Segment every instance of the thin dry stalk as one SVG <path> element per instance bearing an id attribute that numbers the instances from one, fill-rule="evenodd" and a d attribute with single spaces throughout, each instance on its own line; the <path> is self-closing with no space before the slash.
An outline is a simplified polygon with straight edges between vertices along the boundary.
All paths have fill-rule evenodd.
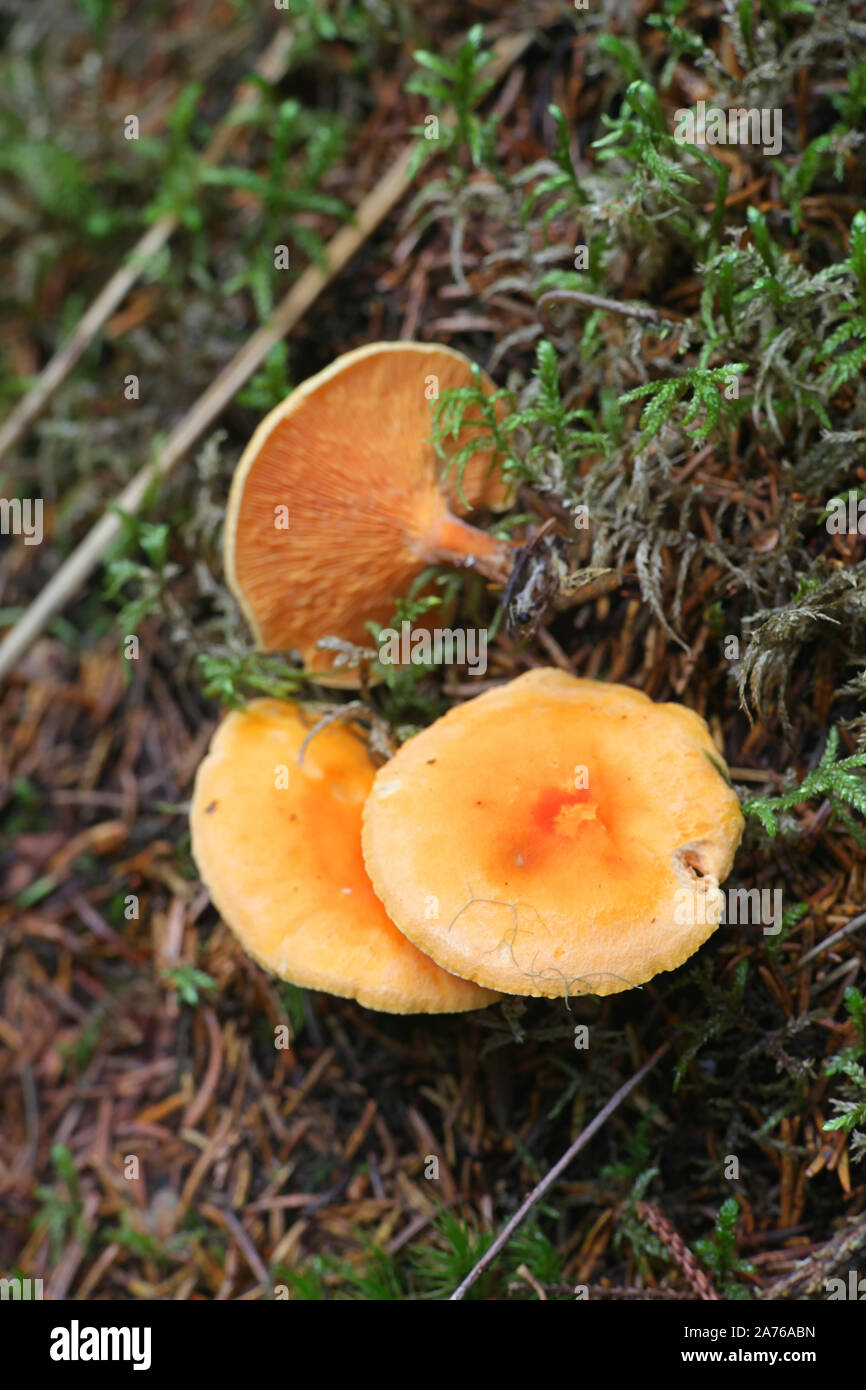
<path id="1" fill-rule="evenodd" d="M 80 320 L 71 336 L 48 362 L 34 384 L 0 427 L 0 461 L 16 445 L 43 410 L 53 394 L 77 364 L 96 335 L 122 302 L 143 271 L 168 241 L 178 226 L 179 218 L 170 212 L 159 218 L 138 241 Z M 202 155 L 203 164 L 216 165 L 221 161 L 241 127 L 234 124 L 233 117 L 238 107 L 252 98 L 257 89 L 251 83 L 245 82 L 238 87 L 231 109 L 217 127 Z M 292 42 L 291 33 L 282 29 L 264 52 L 255 67 L 255 72 L 270 83 L 277 82 L 286 70 Z"/>
<path id="2" fill-rule="evenodd" d="M 654 1067 L 671 1046 L 673 1040 L 669 1039 L 658 1048 L 641 1068 L 618 1090 L 572 1143 L 563 1155 L 531 1191 L 516 1212 L 505 1225 L 491 1245 L 451 1296 L 450 1301 L 460 1301 L 480 1277 L 508 1242 L 512 1234 L 522 1223 L 544 1194 L 570 1164 L 576 1155 L 603 1126 L 620 1105 Z"/>
<path id="3" fill-rule="evenodd" d="M 322 291 L 343 268 L 410 186 L 409 169 L 413 144 L 407 145 L 380 181 L 358 207 L 353 223 L 340 229 L 325 248 L 322 267 L 309 266 L 278 305 L 268 323 L 259 328 L 200 397 L 168 437 L 157 460 L 145 464 L 114 501 L 118 511 L 130 516 L 137 513 L 150 488 L 167 476 L 261 364 L 272 348 L 291 330 Z M 117 511 L 108 509 L 59 569 L 0 645 L 0 679 L 7 675 L 49 623 L 81 587 L 122 532 L 122 520 Z M 533 39 L 529 32 L 503 39 L 496 48 L 491 71 L 497 80 L 507 71 Z"/>

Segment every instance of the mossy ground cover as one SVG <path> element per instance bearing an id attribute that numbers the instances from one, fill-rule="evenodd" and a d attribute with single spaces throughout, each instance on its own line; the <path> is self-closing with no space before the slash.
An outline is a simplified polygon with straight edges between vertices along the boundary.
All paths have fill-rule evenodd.
<path id="1" fill-rule="evenodd" d="M 2 496 L 44 498 L 44 543 L 3 542 L 0 618 L 8 626 L 338 228 L 407 141 L 416 141 L 413 187 L 137 517 L 87 590 L 75 595 L 0 693 L 3 818 L 0 1266 L 43 1278 L 54 1297 L 262 1297 L 388 1299 L 448 1297 L 519 1201 L 616 1090 L 666 1038 L 673 1048 L 570 1168 L 471 1294 L 486 1299 L 573 1298 L 700 1298 L 816 1297 L 866 1238 L 865 826 L 866 444 L 866 7 L 853 3 L 530 4 L 293 2 L 290 13 L 241 0 L 194 6 L 83 1 L 62 11 L 42 2 L 1 20 L 0 149 L 3 260 L 0 404 L 10 410 L 145 229 L 169 212 L 179 225 L 0 470 Z M 460 621 L 490 630 L 487 682 L 545 663 L 687 703 L 706 717 L 742 797 L 748 826 L 731 885 L 783 896 L 780 930 L 729 922 L 684 968 L 617 997 L 511 1002 L 472 1017 L 393 1019 L 264 977 L 211 908 L 190 856 L 186 811 L 193 776 L 223 707 L 261 692 L 334 704 L 281 657 L 256 655 L 221 578 L 220 528 L 232 468 L 259 418 L 295 384 L 358 344 L 401 337 L 453 343 L 494 377 L 507 410 L 487 424 L 518 491 L 513 511 L 482 523 L 524 538 L 548 522 L 527 621 L 476 577 L 444 575 Z M 376 748 L 385 749 L 480 687 L 464 670 L 393 671 L 360 694 Z M 693 145 L 675 133 L 701 100 L 708 109 L 767 112 L 769 141 Z M 214 165 L 202 153 L 244 79 L 281 24 L 293 39 L 278 82 L 254 82 L 234 118 L 231 150 Z M 471 390 L 436 402 L 430 433 L 443 447 L 478 397 Z M 487 80 L 495 42 L 517 32 L 531 39 L 498 83 Z M 395 618 L 413 617 L 424 601 L 408 593 Z M 292 1047 L 272 1046 L 283 1023 Z"/>

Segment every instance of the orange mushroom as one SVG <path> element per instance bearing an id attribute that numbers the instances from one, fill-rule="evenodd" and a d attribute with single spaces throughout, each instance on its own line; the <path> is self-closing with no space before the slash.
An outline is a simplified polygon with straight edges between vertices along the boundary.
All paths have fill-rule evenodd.
<path id="1" fill-rule="evenodd" d="M 359 645 L 369 645 L 368 621 L 387 623 L 396 603 L 426 566 L 437 563 L 475 566 L 487 577 L 504 580 L 511 547 L 459 519 L 471 507 L 498 507 L 504 504 L 508 490 L 490 452 L 483 446 L 468 462 L 459 487 L 454 468 L 442 475 L 432 443 L 430 401 L 444 389 L 472 383 L 471 363 L 461 354 L 446 347 L 409 343 L 378 343 L 347 353 L 299 387 L 259 425 L 238 465 L 230 491 L 225 530 L 225 568 L 228 582 L 262 650 L 298 649 L 309 671 L 328 672 L 334 663 L 333 653 L 316 649 L 316 641 L 329 634 Z M 451 446 L 455 451 L 482 434 L 481 424 L 467 424 Z M 484 377 L 484 390 L 492 394 L 494 384 Z"/>
<path id="2" fill-rule="evenodd" d="M 263 698 L 224 718 L 197 773 L 190 815 L 193 856 L 213 901 L 248 953 L 269 971 L 296 984 L 351 998 L 368 1007 L 394 1013 L 465 1011 L 490 1004 L 497 996 L 446 972 L 405 939 L 388 918 L 366 875 L 360 845 L 362 807 L 376 771 L 364 743 L 349 727 L 326 727 L 310 741 L 300 767 L 297 758 L 310 728 L 295 705 Z"/>
<path id="3" fill-rule="evenodd" d="M 681 964 L 711 935 L 719 922 L 720 884 L 728 875 L 744 827 L 737 797 L 719 770 L 721 762 L 706 725 L 695 712 L 675 704 L 655 704 L 643 693 L 624 686 L 576 678 L 556 669 L 536 669 L 458 706 L 407 742 L 377 774 L 364 813 L 363 848 L 368 874 L 391 919 L 408 938 L 446 969 L 500 991 L 526 995 L 607 994 L 631 988 Z"/>

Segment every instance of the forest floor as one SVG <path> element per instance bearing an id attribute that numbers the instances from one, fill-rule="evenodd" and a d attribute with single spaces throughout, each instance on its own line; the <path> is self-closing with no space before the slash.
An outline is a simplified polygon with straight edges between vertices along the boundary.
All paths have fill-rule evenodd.
<path id="1" fill-rule="evenodd" d="M 468 1296 L 487 1300 L 594 1299 L 820 1298 L 866 1247 L 866 559 L 866 388 L 865 5 L 758 0 L 573 5 L 563 0 L 293 0 L 290 11 L 240 0 L 82 0 L 64 8 L 33 0 L 22 15 L 0 14 L 0 243 L 0 409 L 10 414 L 146 229 L 169 217 L 172 231 L 0 463 L 2 496 L 45 499 L 43 544 L 2 537 L 0 628 L 9 628 L 305 271 L 410 143 L 418 145 L 412 184 L 124 526 L 106 562 L 75 590 L 0 687 L 0 1272 L 43 1278 L 49 1298 L 298 1299 L 447 1299 L 521 1201 L 607 1101 L 665 1041 L 672 1046 L 547 1193 Z M 211 904 L 190 855 L 188 808 L 194 775 L 226 706 L 264 690 L 327 703 L 344 697 L 297 680 L 282 657 L 259 658 L 221 575 L 220 532 L 232 470 L 263 413 L 340 352 L 396 338 L 452 344 L 510 393 L 501 443 L 520 496 L 512 515 L 480 522 L 518 532 L 552 519 L 568 539 L 572 564 L 613 574 L 578 605 L 549 604 L 531 636 L 508 635 L 494 590 L 463 577 L 457 614 L 492 627 L 487 682 L 549 664 L 690 705 L 706 719 L 745 806 L 746 830 L 731 884 L 783 895 L 781 930 L 726 924 L 682 968 L 610 998 L 516 999 L 470 1015 L 394 1017 L 278 981 L 253 964 Z M 363 696 L 398 740 L 475 690 L 467 672 L 443 667 L 394 676 Z M 779 147 L 678 143 L 676 113 L 699 103 L 779 113 Z M 246 87 L 218 160 L 203 153 L 262 54 L 283 34 L 274 77 Z M 844 498 L 846 525 L 832 526 L 834 496 Z M 590 528 L 568 527 L 582 505 Z M 273 1047 L 281 1022 L 293 1043 Z"/>

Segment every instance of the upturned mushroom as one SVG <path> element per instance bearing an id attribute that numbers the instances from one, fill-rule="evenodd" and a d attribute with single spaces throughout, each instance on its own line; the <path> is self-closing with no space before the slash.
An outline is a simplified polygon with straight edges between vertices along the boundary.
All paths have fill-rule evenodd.
<path id="1" fill-rule="evenodd" d="M 536 669 L 456 707 L 406 743 L 377 774 L 364 813 L 363 850 L 371 882 L 396 927 L 444 968 L 492 989 L 523 995 L 608 994 L 629 989 L 681 964 L 712 934 L 719 922 L 720 884 L 729 874 L 744 825 L 737 797 L 723 776 L 723 765 L 704 720 L 680 704 L 655 704 L 643 693 L 625 686 L 572 677 L 559 669 Z"/>
<path id="2" fill-rule="evenodd" d="M 236 469 L 228 502 L 224 548 L 226 578 L 262 651 L 297 649 L 310 672 L 330 672 L 335 655 L 315 646 L 327 634 L 361 646 L 369 644 L 368 622 L 387 623 L 396 603 L 426 566 L 438 563 L 475 566 L 485 576 L 502 581 L 507 575 L 511 545 L 467 524 L 461 516 L 472 508 L 502 507 L 509 492 L 495 460 L 483 442 L 467 464 L 459 485 L 456 470 L 442 471 L 431 441 L 431 400 L 443 390 L 472 383 L 471 362 L 450 348 L 412 343 L 377 343 L 349 352 L 297 388 L 257 428 Z M 466 424 L 450 446 L 454 452 L 483 434 L 480 422 Z M 494 392 L 493 382 L 482 377 L 486 394 Z"/>
<path id="3" fill-rule="evenodd" d="M 351 728 L 333 724 L 314 735 L 299 766 L 298 756 L 310 728 L 295 705 L 272 700 L 257 700 L 224 718 L 197 773 L 190 814 L 193 857 L 216 906 L 247 952 L 267 970 L 298 985 L 355 999 L 366 1007 L 394 1013 L 448 1013 L 480 1008 L 498 996 L 439 967 L 406 939 L 389 920 L 366 875 L 360 844 L 362 807 L 376 772 L 364 742 Z"/>

